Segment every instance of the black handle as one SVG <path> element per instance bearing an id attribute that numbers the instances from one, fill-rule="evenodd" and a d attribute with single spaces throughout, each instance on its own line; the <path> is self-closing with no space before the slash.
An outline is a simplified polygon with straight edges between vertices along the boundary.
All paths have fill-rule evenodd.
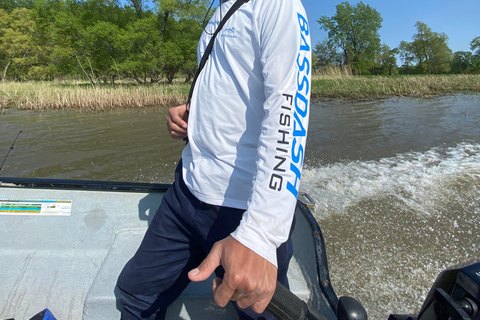
<path id="1" fill-rule="evenodd" d="M 327 320 L 323 316 L 314 309 L 310 307 L 303 301 L 277 281 L 276 289 L 272 299 L 266 309 L 271 314 L 279 320 Z"/>

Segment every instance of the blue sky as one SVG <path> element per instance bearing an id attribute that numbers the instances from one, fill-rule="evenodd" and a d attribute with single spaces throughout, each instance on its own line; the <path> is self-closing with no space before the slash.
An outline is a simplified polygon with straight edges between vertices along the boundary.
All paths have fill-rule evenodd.
<path id="1" fill-rule="evenodd" d="M 391 48 L 397 47 L 401 41 L 412 41 L 412 37 L 416 31 L 414 26 L 417 21 L 425 22 L 434 32 L 444 33 L 449 37 L 448 44 L 452 51 L 470 51 L 470 43 L 475 37 L 480 36 L 480 0 L 457 0 L 453 1 L 441 0 L 363 0 L 363 4 L 368 4 L 380 13 L 383 19 L 382 27 L 379 31 L 382 43 L 386 43 Z M 327 33 L 320 29 L 320 25 L 315 21 L 324 15 L 331 18 L 336 12 L 336 6 L 344 1 L 334 0 L 302 0 L 307 13 L 312 33 L 312 44 L 327 38 Z M 352 6 L 360 1 L 348 1 Z"/>

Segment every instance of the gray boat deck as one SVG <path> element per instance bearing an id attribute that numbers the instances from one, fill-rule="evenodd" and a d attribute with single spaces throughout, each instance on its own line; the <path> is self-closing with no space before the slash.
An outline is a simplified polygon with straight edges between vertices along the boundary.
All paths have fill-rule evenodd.
<path id="1" fill-rule="evenodd" d="M 0 319 L 13 318 L 17 320 L 28 319 L 45 308 L 49 309 L 58 320 L 77 319 L 94 320 L 119 319 L 120 312 L 117 308 L 114 289 L 118 274 L 136 250 L 150 221 L 160 202 L 163 193 L 37 189 L 2 186 L 0 188 L 0 200 L 44 200 L 71 201 L 71 213 L 65 216 L 51 216 L 6 214 L 0 215 Z M 169 308 L 167 319 L 235 319 L 236 315 L 231 306 L 224 308 L 217 307 L 212 299 L 211 279 L 204 282 L 191 284 L 179 299 Z M 295 253 L 289 272 L 289 278 L 293 292 L 306 301 L 312 298 L 311 283 L 318 282 L 313 244 L 310 237 L 305 237 L 305 231 L 296 231 L 294 235 Z M 307 228 L 308 221 L 297 218 L 297 229 Z"/>

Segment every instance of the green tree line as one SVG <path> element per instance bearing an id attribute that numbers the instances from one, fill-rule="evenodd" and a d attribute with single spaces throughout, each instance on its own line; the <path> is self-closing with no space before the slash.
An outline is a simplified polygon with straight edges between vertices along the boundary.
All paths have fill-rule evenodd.
<path id="1" fill-rule="evenodd" d="M 154 2 L 154 8 L 147 8 L 143 0 L 130 0 L 123 6 L 116 0 L 0 0 L 0 73 L 3 80 L 44 80 L 69 77 L 86 77 L 94 86 L 101 83 L 112 83 L 120 77 L 134 79 L 140 83 L 154 83 L 162 80 L 170 82 L 178 75 L 183 75 L 188 82 L 196 71 L 196 47 L 208 9 L 208 0 L 164 0 Z"/>
<path id="2" fill-rule="evenodd" d="M 87 78 L 93 86 L 103 83 L 112 83 L 121 78 L 133 79 L 139 83 L 150 84 L 160 81 L 172 82 L 175 77 L 184 77 L 185 81 L 190 81 L 196 70 L 196 46 L 209 12 L 209 0 L 153 0 L 153 6 L 147 7 L 145 0 L 128 0 L 122 5 L 119 0 L 0 0 L 0 74 L 2 81 L 46 80 L 77 77 Z M 354 74 L 391 74 L 480 73 L 480 36 L 471 41 L 471 51 L 452 52 L 448 45 L 448 37 L 443 33 L 434 32 L 424 23 L 418 22 L 411 42 L 402 41 L 396 49 L 381 43 L 378 31 L 381 27 L 383 19 L 377 10 L 360 2 L 355 5 L 344 2 L 336 7 L 336 13 L 333 17 L 322 16 L 316 22 L 329 34 L 326 39 L 316 44 L 314 52 L 314 61 L 317 69 L 331 65 L 344 65 L 350 67 Z"/>
<path id="3" fill-rule="evenodd" d="M 480 36 L 473 39 L 470 44 L 471 51 L 460 51 L 453 53 L 448 46 L 448 38 L 446 34 L 435 32 L 424 23 L 419 21 L 415 25 L 417 31 L 412 37 L 412 42 L 402 41 L 397 48 L 391 48 L 385 44 L 381 44 L 379 33 L 383 20 L 380 13 L 370 6 L 359 1 L 354 7 L 348 2 L 343 2 L 336 6 L 336 13 L 332 17 L 322 16 L 317 21 L 322 29 L 327 32 L 328 38 L 316 44 L 314 52 L 317 68 L 334 65 L 342 65 L 351 66 L 353 74 L 435 74 L 458 73 L 480 73 Z M 397 56 L 400 60 L 400 66 L 398 66 Z"/>

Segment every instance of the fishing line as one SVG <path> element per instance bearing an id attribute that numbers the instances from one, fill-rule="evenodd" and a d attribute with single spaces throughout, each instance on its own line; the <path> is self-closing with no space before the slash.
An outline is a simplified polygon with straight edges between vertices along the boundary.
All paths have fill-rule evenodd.
<path id="1" fill-rule="evenodd" d="M 12 144 L 9 149 L 1 165 L 0 166 L 0 173 L 1 175 L 1 171 L 11 151 L 12 150 L 14 149 L 14 145 L 22 132 L 24 131 L 20 130 Z"/>

